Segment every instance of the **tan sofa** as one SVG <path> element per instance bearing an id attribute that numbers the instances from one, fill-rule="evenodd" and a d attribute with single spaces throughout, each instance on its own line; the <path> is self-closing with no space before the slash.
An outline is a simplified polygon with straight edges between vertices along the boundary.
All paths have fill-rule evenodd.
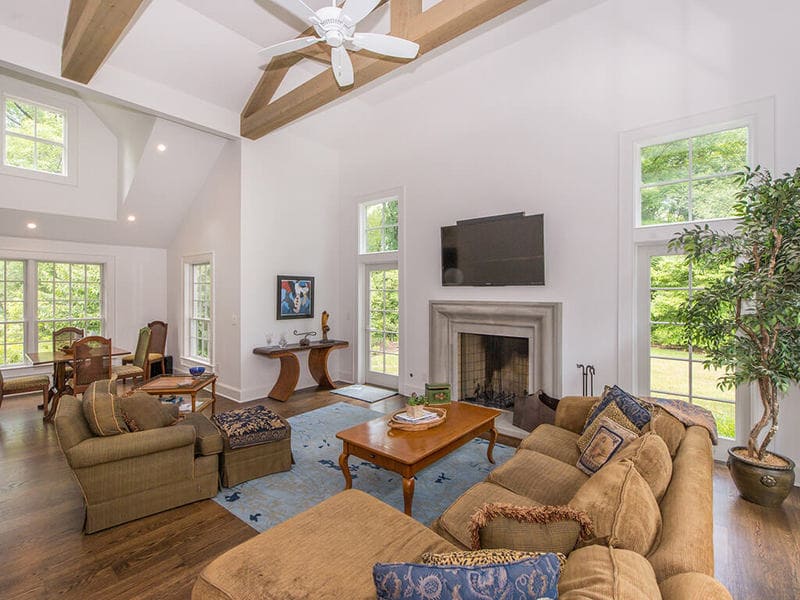
<path id="1" fill-rule="evenodd" d="M 86 507 L 85 532 L 90 533 L 145 516 L 203 499 L 215 497 L 218 489 L 218 455 L 222 450 L 222 439 L 214 425 L 204 416 L 192 413 L 178 425 L 106 437 L 94 436 L 82 411 L 82 401 L 72 396 L 64 396 L 60 401 L 55 418 L 55 426 L 60 446 L 84 496 Z"/>
<path id="2" fill-rule="evenodd" d="M 613 468 L 634 470 L 632 460 L 623 460 L 589 478 L 574 466 L 578 459 L 577 438 L 595 398 L 568 397 L 559 403 L 555 425 L 541 425 L 522 441 L 516 455 L 448 507 L 430 529 L 362 492 L 349 489 L 223 554 L 204 569 L 194 587 L 192 597 L 196 600 L 335 598 L 375 598 L 371 566 L 376 562 L 417 562 L 423 552 L 464 549 L 470 546 L 469 517 L 486 503 L 505 502 L 517 506 L 572 505 Z M 610 540 L 640 535 L 623 529 L 637 527 L 638 512 L 647 513 L 647 506 L 638 507 L 618 523 L 610 538 L 585 541 L 570 553 L 558 586 L 561 600 L 591 599 L 731 600 L 728 591 L 713 578 L 712 459 L 710 436 L 700 427 L 686 428 L 665 412 L 655 415 L 651 427 L 668 454 L 662 489 L 657 489 L 661 501 L 652 500 L 659 534 L 642 552 L 605 545 Z M 615 500 L 599 497 L 606 507 L 615 505 Z"/>

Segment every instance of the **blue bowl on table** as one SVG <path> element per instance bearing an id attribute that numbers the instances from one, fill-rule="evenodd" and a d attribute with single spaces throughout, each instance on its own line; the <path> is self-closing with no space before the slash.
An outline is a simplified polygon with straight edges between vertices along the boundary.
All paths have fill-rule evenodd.
<path id="1" fill-rule="evenodd" d="M 203 374 L 205 370 L 205 367 L 201 366 L 197 366 L 189 368 L 189 372 L 193 377 L 197 377 Z"/>

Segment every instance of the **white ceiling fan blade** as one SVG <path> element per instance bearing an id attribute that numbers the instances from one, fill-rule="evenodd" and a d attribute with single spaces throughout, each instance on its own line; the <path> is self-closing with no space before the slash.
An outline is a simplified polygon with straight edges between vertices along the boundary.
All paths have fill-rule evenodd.
<path id="1" fill-rule="evenodd" d="M 353 66 L 347 50 L 342 46 L 332 48 L 332 67 L 336 81 L 341 88 L 348 87 L 354 83 L 354 75 Z"/>
<path id="2" fill-rule="evenodd" d="M 412 59 L 418 55 L 419 51 L 419 44 L 405 39 L 387 35 L 371 33 L 356 33 L 353 37 L 353 43 L 359 47 L 369 51 L 392 57 Z"/>
<path id="3" fill-rule="evenodd" d="M 381 0 L 347 0 L 343 8 L 342 15 L 343 17 L 347 17 L 353 25 L 355 25 L 372 12 L 379 2 Z"/>
<path id="4" fill-rule="evenodd" d="M 311 18 L 316 16 L 316 12 L 307 5 L 301 0 L 271 0 L 276 4 L 280 6 L 303 21 L 308 22 Z"/>
<path id="5" fill-rule="evenodd" d="M 311 36 L 291 40 L 266 47 L 258 51 L 258 54 L 265 58 L 269 58 L 303 49 L 322 40 L 315 37 Z"/>

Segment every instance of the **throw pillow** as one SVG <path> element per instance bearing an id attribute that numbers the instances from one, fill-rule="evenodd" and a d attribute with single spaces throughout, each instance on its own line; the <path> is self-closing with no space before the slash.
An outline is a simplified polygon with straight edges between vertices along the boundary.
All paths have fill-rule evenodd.
<path id="1" fill-rule="evenodd" d="M 671 480 L 673 464 L 667 445 L 661 437 L 655 433 L 649 432 L 621 448 L 613 457 L 612 461 L 629 459 L 642 477 L 650 487 L 657 502 L 661 501 Z"/>
<path id="2" fill-rule="evenodd" d="M 568 506 L 515 506 L 505 503 L 490 503 L 484 505 L 472 515 L 469 527 L 472 549 L 505 548 L 530 552 L 557 552 L 568 554 L 575 546 L 579 538 L 586 539 L 592 535 L 592 525 L 587 515 Z"/>
<path id="3" fill-rule="evenodd" d="M 594 419 L 585 429 L 577 441 L 578 450 L 584 452 L 600 426 L 602 419 L 607 419 L 616 423 L 625 429 L 634 433 L 638 436 L 640 432 L 636 426 L 615 403 L 610 403 L 604 410 L 599 413 L 598 418 Z"/>
<path id="4" fill-rule="evenodd" d="M 477 566 L 504 563 L 508 563 L 530 558 L 537 558 L 548 553 L 542 552 L 528 552 L 505 549 L 485 549 L 470 551 L 456 551 L 444 553 L 435 553 L 427 552 L 423 554 L 420 560 L 424 564 L 440 566 Z M 555 553 L 559 560 L 561 568 L 563 568 L 567 557 L 561 553 Z"/>
<path id="5" fill-rule="evenodd" d="M 647 408 L 640 403 L 636 398 L 615 385 L 611 387 L 606 386 L 600 401 L 595 404 L 590 413 L 584 426 L 584 431 L 590 426 L 609 405 L 616 404 L 623 413 L 628 419 L 637 429 L 641 430 L 650 422 L 651 416 Z"/>
<path id="6" fill-rule="evenodd" d="M 596 422 L 598 425 L 578 460 L 576 466 L 590 476 L 595 473 L 604 465 L 619 451 L 638 437 L 637 433 L 628 429 L 606 417 L 599 417 Z"/>
<path id="7" fill-rule="evenodd" d="M 129 396 L 119 399 L 122 411 L 131 431 L 142 431 L 160 428 L 172 424 L 175 419 L 170 413 L 170 409 L 155 397 L 143 392 L 137 392 Z"/>
<path id="8" fill-rule="evenodd" d="M 579 542 L 579 547 L 596 543 L 634 551 L 646 557 L 661 531 L 661 513 L 652 491 L 629 459 L 618 461 L 612 461 L 587 480 L 570 502 L 569 506 L 586 513 L 591 520 L 594 527 L 594 537 L 586 542 Z"/>
<path id="9" fill-rule="evenodd" d="M 560 574 L 559 560 L 555 554 L 549 553 L 536 558 L 526 559 L 510 563 L 484 566 L 436 566 L 407 563 L 375 564 L 372 570 L 378 600 L 427 600 L 453 598 L 506 598 L 510 600 L 537 600 L 554 599 L 558 597 L 557 587 Z"/>
<path id="10" fill-rule="evenodd" d="M 111 436 L 129 432 L 129 428 L 126 425 L 119 400 L 112 393 L 102 390 L 109 390 L 108 381 L 100 381 L 92 383 L 84 392 L 82 399 L 82 408 L 84 416 L 92 432 L 97 436 Z"/>

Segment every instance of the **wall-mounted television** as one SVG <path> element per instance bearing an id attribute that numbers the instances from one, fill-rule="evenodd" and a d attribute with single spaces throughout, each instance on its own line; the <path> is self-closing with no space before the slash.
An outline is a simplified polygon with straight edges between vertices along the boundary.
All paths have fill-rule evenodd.
<path id="1" fill-rule="evenodd" d="M 522 212 L 475 219 L 458 221 L 456 225 L 441 227 L 442 263 L 442 286 L 493 286 L 516 285 L 545 285 L 543 214 L 525 216 Z"/>

